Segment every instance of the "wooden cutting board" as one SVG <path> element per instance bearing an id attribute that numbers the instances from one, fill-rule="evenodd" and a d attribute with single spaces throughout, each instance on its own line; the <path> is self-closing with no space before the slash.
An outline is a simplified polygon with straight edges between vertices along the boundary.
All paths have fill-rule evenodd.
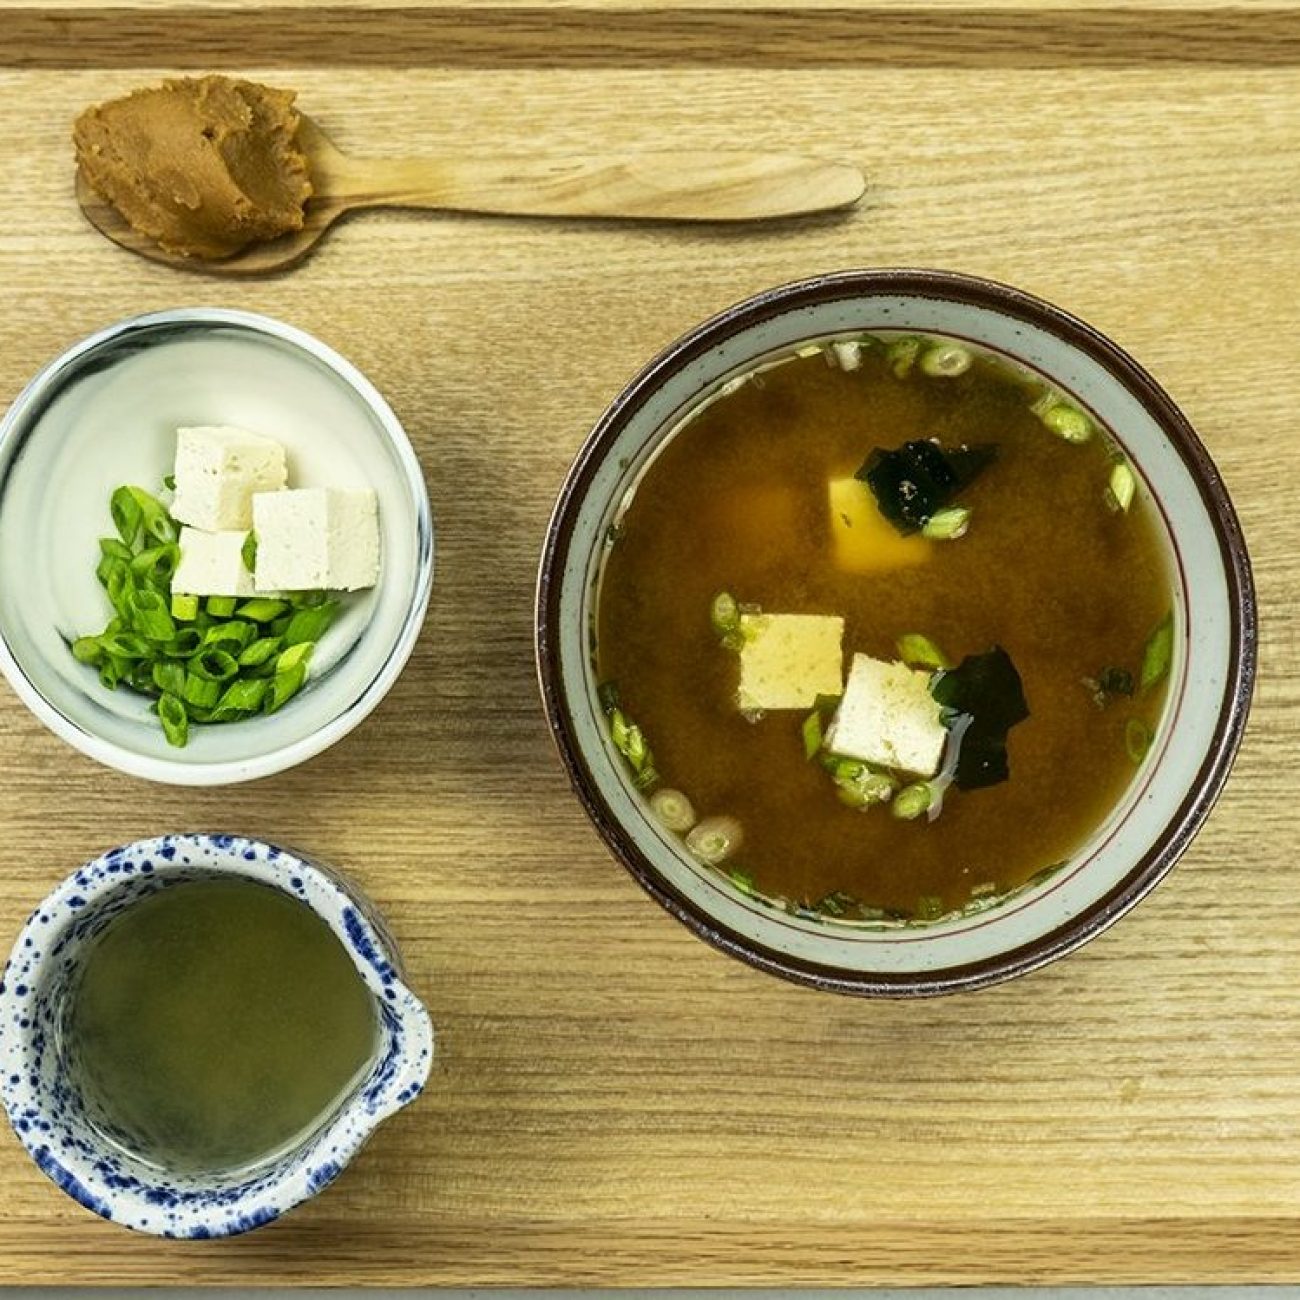
<path id="1" fill-rule="evenodd" d="M 443 1037 L 427 1096 L 384 1128 L 338 1185 L 279 1224 L 232 1243 L 175 1244 L 140 1238 L 96 1220 L 46 1183 L 7 1133 L 0 1142 L 0 1283 L 779 1284 L 1300 1281 L 1300 504 L 1300 13 L 1259 3 L 927 4 L 597 0 L 577 4 L 205 1 L 0 3 L 0 169 L 8 211 L 0 225 L 0 402 L 74 338 L 129 313 L 199 303 L 265 311 L 313 331 L 355 361 L 388 396 L 421 454 L 438 522 L 438 576 L 429 621 L 408 671 L 361 730 L 301 769 L 242 789 L 161 789 L 102 770 L 48 735 L 6 689 L 0 697 L 0 948 L 55 879 L 108 845 L 162 830 L 225 829 L 287 840 L 355 873 L 389 917 Z M 1223 470 L 1252 545 L 1262 609 L 1262 675 L 1251 730 L 1227 794 L 1181 867 L 1131 916 L 1079 954 L 1013 986 L 920 1005 L 868 1004 L 791 988 L 710 951 L 650 903 L 604 852 L 567 791 L 537 704 L 530 642 L 533 571 L 552 499 L 586 428 L 647 356 L 698 320 L 756 289 L 821 270 L 888 264 L 942 265 L 1011 281 L 1082 314 L 1132 350 L 1181 401 Z M 89 233 L 72 201 L 69 125 L 80 106 L 181 68 L 233 71 L 289 85 L 342 147 L 356 153 L 746 147 L 828 153 L 868 170 L 870 196 L 852 216 L 720 230 L 380 214 L 348 222 L 302 270 L 262 283 L 228 283 L 179 274 L 129 257 Z"/>

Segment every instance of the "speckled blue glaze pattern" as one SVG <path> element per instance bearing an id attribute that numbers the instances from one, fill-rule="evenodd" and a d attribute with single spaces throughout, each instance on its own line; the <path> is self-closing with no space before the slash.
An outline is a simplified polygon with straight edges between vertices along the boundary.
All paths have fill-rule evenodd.
<path id="1" fill-rule="evenodd" d="M 234 1235 L 267 1224 L 332 1182 L 381 1121 L 419 1096 L 431 1068 L 435 1038 L 427 1011 L 404 982 L 397 949 L 371 904 L 337 873 L 284 848 L 228 834 L 181 834 L 146 840 L 112 850 L 73 873 L 38 906 L 20 933 L 0 981 L 0 1098 L 19 1139 L 45 1174 L 89 1210 L 130 1228 L 166 1237 L 202 1239 Z M 89 1115 L 75 1084 L 75 1046 L 64 1032 L 82 953 L 115 917 L 145 895 L 212 874 L 239 875 L 276 888 L 312 908 L 334 931 L 375 999 L 380 1033 L 371 1071 L 346 1102 L 297 1147 L 251 1169 L 201 1176 L 175 1175 L 133 1157 L 110 1141 L 102 1117 Z"/>

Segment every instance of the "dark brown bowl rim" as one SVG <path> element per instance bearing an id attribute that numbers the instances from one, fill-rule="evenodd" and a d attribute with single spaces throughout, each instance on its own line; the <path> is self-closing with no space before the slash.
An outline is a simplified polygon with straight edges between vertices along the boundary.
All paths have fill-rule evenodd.
<path id="1" fill-rule="evenodd" d="M 763 291 L 717 314 L 674 341 L 640 371 L 607 408 L 580 449 L 563 483 L 547 532 L 540 563 L 536 597 L 536 659 L 541 695 L 552 735 L 574 791 L 605 844 L 648 894 L 709 944 L 764 971 L 813 988 L 863 996 L 910 997 L 980 989 L 1032 971 L 1070 952 L 1108 928 L 1156 886 L 1187 848 L 1221 792 L 1241 742 L 1249 710 L 1257 663 L 1257 613 L 1250 563 L 1241 527 L 1217 468 L 1186 417 L 1155 379 L 1120 347 L 1084 321 L 1046 301 L 1000 282 L 947 271 L 888 267 L 823 274 Z M 1230 678 L 1209 750 L 1187 793 L 1150 849 L 1109 892 L 1050 932 L 1001 954 L 935 972 L 853 972 L 780 954 L 723 925 L 661 877 L 601 796 L 571 725 L 559 656 L 559 599 L 577 510 L 598 467 L 638 407 L 665 379 L 740 330 L 798 307 L 886 293 L 937 298 L 990 309 L 1048 330 L 1101 365 L 1144 405 L 1189 470 L 1212 520 L 1223 563 L 1230 604 Z"/>

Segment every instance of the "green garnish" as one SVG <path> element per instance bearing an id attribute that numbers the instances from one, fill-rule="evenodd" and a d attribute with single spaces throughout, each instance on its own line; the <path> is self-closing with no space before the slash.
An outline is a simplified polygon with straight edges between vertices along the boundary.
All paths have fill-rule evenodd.
<path id="1" fill-rule="evenodd" d="M 931 516 L 921 528 L 922 535 L 928 539 L 945 541 L 958 539 L 965 535 L 968 530 L 972 511 L 967 507 L 956 506 L 943 509 Z"/>
<path id="2" fill-rule="evenodd" d="M 886 347 L 886 359 L 897 379 L 905 379 L 910 373 L 919 355 L 923 340 L 912 335 L 891 340 Z"/>
<path id="3" fill-rule="evenodd" d="M 1104 495 L 1105 502 L 1112 511 L 1125 514 L 1130 507 L 1136 491 L 1136 478 L 1130 466 L 1125 461 L 1118 461 L 1112 468 Z"/>
<path id="4" fill-rule="evenodd" d="M 661 788 L 652 795 L 649 801 L 651 810 L 659 822 L 667 829 L 679 834 L 686 834 L 695 824 L 697 819 L 694 808 L 685 794 L 675 789 Z"/>
<path id="5" fill-rule="evenodd" d="M 908 633 L 899 637 L 896 643 L 897 650 L 900 660 L 912 667 L 939 670 L 950 669 L 954 664 L 931 639 L 921 633 Z"/>
<path id="6" fill-rule="evenodd" d="M 741 628 L 741 611 L 738 603 L 729 592 L 719 592 L 713 599 L 710 608 L 710 619 L 713 630 L 725 648 L 738 651 L 743 647 L 743 636 Z"/>
<path id="7" fill-rule="evenodd" d="M 920 816 L 930 808 L 933 796 L 929 784 L 924 781 L 905 786 L 894 798 L 890 807 L 894 816 L 906 820 L 913 820 Z"/>
<path id="8" fill-rule="evenodd" d="M 1094 430 L 1093 423 L 1088 416 L 1049 391 L 1039 398 L 1031 408 L 1047 429 L 1067 442 L 1082 444 L 1090 439 Z"/>
<path id="9" fill-rule="evenodd" d="M 1173 618 L 1171 610 L 1160 622 L 1149 638 L 1144 649 L 1139 678 L 1139 689 L 1146 692 L 1165 677 L 1170 668 L 1173 651 Z"/>
<path id="10" fill-rule="evenodd" d="M 928 348 L 920 357 L 920 368 L 927 376 L 953 378 L 964 374 L 972 364 L 973 356 L 969 349 L 954 343 L 938 343 Z"/>
<path id="11" fill-rule="evenodd" d="M 821 715 L 817 712 L 813 712 L 804 719 L 801 730 L 802 734 L 805 756 L 808 760 L 812 760 L 822 748 L 824 737 Z"/>
<path id="12" fill-rule="evenodd" d="M 241 546 L 241 559 L 245 569 L 251 574 L 255 571 L 258 542 L 255 531 L 250 530 Z"/>
<path id="13" fill-rule="evenodd" d="M 178 526 L 160 501 L 137 487 L 123 486 L 111 494 L 110 511 L 118 536 L 100 539 L 97 573 L 115 613 L 99 636 L 80 636 L 68 647 L 76 662 L 97 668 L 101 684 L 112 691 L 123 685 L 157 701 L 153 706 L 168 742 L 177 747 L 187 744 L 192 723 L 221 723 L 279 709 L 304 686 L 312 648 L 337 615 L 340 604 L 315 591 L 281 598 L 200 597 L 170 590 L 179 559 Z"/>
<path id="14" fill-rule="evenodd" d="M 1131 718 L 1126 722 L 1125 731 L 1125 746 L 1129 757 L 1136 764 L 1140 764 L 1150 747 L 1152 740 L 1152 734 L 1149 728 L 1141 719 Z"/>

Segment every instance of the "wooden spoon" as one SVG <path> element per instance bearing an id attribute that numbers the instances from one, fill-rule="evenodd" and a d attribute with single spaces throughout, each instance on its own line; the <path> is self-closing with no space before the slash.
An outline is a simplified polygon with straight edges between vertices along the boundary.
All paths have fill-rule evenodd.
<path id="1" fill-rule="evenodd" d="M 349 211 L 371 207 L 409 207 L 526 216 L 734 222 L 807 214 L 850 206 L 864 194 L 865 180 L 855 167 L 798 156 L 752 152 L 663 152 L 626 156 L 601 155 L 560 158 L 444 159 L 422 158 L 355 158 L 342 153 L 316 124 L 303 115 L 298 140 L 309 161 L 315 193 L 306 206 L 304 228 L 217 262 L 172 254 L 132 228 L 77 172 L 77 197 L 84 214 L 99 231 L 120 246 L 149 259 L 186 269 L 225 275 L 259 275 L 286 269 L 305 257 L 333 223 Z"/>

